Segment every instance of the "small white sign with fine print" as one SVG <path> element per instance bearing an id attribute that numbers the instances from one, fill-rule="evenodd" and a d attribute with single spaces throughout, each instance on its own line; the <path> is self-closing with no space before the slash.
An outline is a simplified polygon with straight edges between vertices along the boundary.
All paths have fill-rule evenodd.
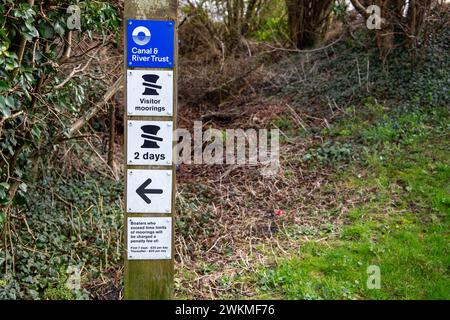
<path id="1" fill-rule="evenodd" d="M 136 217 L 127 219 L 127 255 L 129 260 L 164 260 L 171 259 L 172 243 L 172 219 L 167 217 Z"/>

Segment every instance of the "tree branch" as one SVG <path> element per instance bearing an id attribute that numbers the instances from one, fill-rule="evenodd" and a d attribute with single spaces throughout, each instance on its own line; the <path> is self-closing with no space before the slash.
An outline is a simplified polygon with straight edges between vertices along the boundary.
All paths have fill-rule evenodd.
<path id="1" fill-rule="evenodd" d="M 116 93 L 123 88 L 123 76 L 120 76 L 116 81 L 104 95 L 102 100 L 88 113 L 84 116 L 80 118 L 72 125 L 67 134 L 67 137 L 72 137 L 72 135 L 85 125 L 88 121 L 98 113 Z"/>
<path id="2" fill-rule="evenodd" d="M 360 0 L 351 0 L 352 5 L 355 7 L 355 8 L 363 17 L 368 18 L 369 16 L 369 15 L 366 10 L 368 9 L 362 5 L 359 1 Z"/>
<path id="3" fill-rule="evenodd" d="M 65 79 L 60 83 L 52 88 L 52 91 L 55 90 L 61 89 L 66 83 L 74 77 L 77 73 L 84 72 L 87 68 L 93 59 L 98 50 L 97 51 L 93 56 L 91 56 L 83 67 L 80 67 L 80 65 L 74 68 L 66 79 Z"/>

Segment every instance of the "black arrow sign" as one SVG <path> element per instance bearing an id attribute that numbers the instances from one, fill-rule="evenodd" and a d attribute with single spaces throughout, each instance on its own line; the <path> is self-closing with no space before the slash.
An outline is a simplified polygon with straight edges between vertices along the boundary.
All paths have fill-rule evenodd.
<path id="1" fill-rule="evenodd" d="M 148 194 L 162 194 L 164 190 L 160 189 L 145 189 L 151 184 L 152 180 L 153 179 L 147 179 L 136 191 L 139 196 L 148 204 L 152 203 L 151 202 L 151 199 L 146 195 Z"/>

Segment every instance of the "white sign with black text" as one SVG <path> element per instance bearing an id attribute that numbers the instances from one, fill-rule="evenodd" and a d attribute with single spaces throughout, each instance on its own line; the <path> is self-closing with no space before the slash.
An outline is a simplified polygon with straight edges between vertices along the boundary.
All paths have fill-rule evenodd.
<path id="1" fill-rule="evenodd" d="M 153 170 L 127 169 L 127 208 L 129 213 L 171 213 L 172 195 L 172 170 Z"/>
<path id="2" fill-rule="evenodd" d="M 127 220 L 127 251 L 128 259 L 133 260 L 160 260 L 171 259 L 172 255 L 172 219 L 167 217 L 129 217 Z"/>
<path id="3" fill-rule="evenodd" d="M 173 71 L 149 70 L 127 70 L 127 109 L 128 115 L 139 116 L 169 116 L 173 115 L 174 88 Z"/>
<path id="4" fill-rule="evenodd" d="M 131 165 L 172 165 L 173 134 L 173 126 L 171 121 L 128 121 L 127 124 L 128 131 L 127 138 L 127 162 Z"/>

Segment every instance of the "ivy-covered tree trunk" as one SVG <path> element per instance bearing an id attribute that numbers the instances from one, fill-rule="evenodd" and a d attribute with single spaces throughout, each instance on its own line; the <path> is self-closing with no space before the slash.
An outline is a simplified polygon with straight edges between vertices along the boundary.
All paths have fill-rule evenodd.
<path id="1" fill-rule="evenodd" d="M 286 0 L 286 5 L 288 17 L 288 22 L 289 34 L 293 45 L 297 48 L 301 48 L 310 47 L 316 45 L 319 40 L 321 40 L 328 28 L 329 16 L 333 4 L 333 0 Z"/>
<path id="2" fill-rule="evenodd" d="M 416 48 L 418 40 L 424 29 L 426 20 L 426 16 L 430 13 L 432 2 L 431 0 L 410 0 L 408 10 L 406 15 L 406 19 L 407 29 L 405 37 L 409 44 L 411 48 Z"/>
<path id="3" fill-rule="evenodd" d="M 242 31 L 244 11 L 244 0 L 226 0 L 226 4 L 227 16 L 226 23 L 228 39 L 227 40 L 228 48 L 227 48 L 229 52 L 233 52 L 239 45 L 240 39 L 242 35 Z"/>
<path id="4" fill-rule="evenodd" d="M 258 18 L 262 11 L 269 6 L 272 0 L 224 0 L 222 4 L 224 5 L 225 13 L 224 18 L 226 30 L 226 44 L 228 53 L 233 53 L 240 46 L 242 37 L 250 36 L 253 31 L 257 30 L 258 26 Z"/>
<path id="5" fill-rule="evenodd" d="M 395 47 L 407 44 L 411 50 L 417 47 L 418 40 L 421 36 L 426 20 L 426 16 L 430 10 L 432 5 L 432 0 L 350 0 L 355 8 L 364 18 L 369 19 L 372 14 L 366 10 L 370 5 L 377 5 L 380 9 L 380 16 L 381 20 L 380 28 L 376 30 L 376 41 L 382 57 L 386 58 Z"/>

